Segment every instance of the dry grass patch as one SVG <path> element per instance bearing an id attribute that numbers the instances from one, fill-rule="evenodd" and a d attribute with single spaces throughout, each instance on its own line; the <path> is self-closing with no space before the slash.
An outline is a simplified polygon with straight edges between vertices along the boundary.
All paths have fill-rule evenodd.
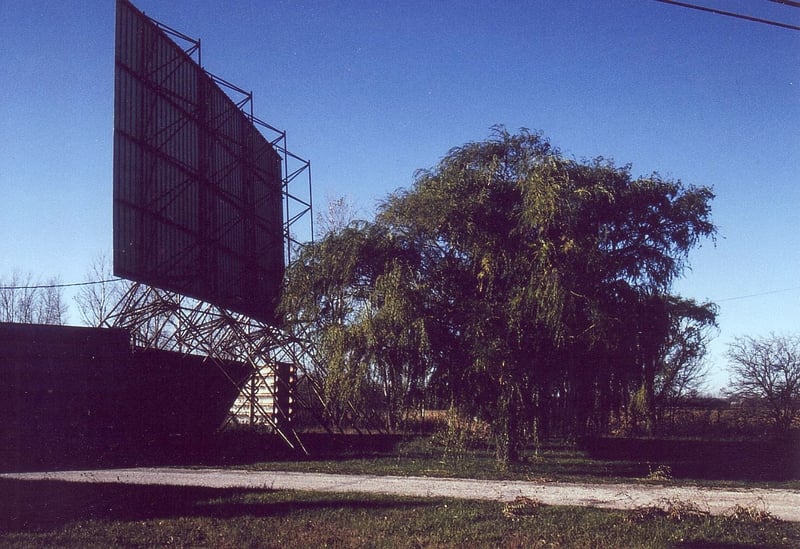
<path id="1" fill-rule="evenodd" d="M 766 524 L 779 522 L 779 519 L 764 509 L 760 509 L 753 506 L 748 506 L 736 505 L 724 515 L 731 520 L 742 522 L 749 522 L 759 524 Z"/>
<path id="2" fill-rule="evenodd" d="M 540 501 L 523 496 L 518 496 L 513 501 L 506 503 L 503 507 L 503 515 L 509 518 L 516 520 L 520 518 L 536 516 L 543 505 Z"/>
<path id="3" fill-rule="evenodd" d="M 640 523 L 649 521 L 655 519 L 665 519 L 669 521 L 678 523 L 688 521 L 695 521 L 704 519 L 711 516 L 710 512 L 701 508 L 692 502 L 690 502 L 676 498 L 666 498 L 661 500 L 659 505 L 639 507 L 631 511 L 628 518 L 631 522 Z"/>

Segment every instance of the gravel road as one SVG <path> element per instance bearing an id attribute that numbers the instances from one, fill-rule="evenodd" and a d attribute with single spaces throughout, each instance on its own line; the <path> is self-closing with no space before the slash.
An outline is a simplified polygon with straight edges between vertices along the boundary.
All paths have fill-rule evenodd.
<path id="1" fill-rule="evenodd" d="M 241 488 L 287 490 L 309 490 L 325 492 L 362 492 L 408 496 L 443 497 L 483 500 L 509 501 L 519 496 L 525 496 L 549 505 L 592 506 L 601 508 L 630 509 L 645 506 L 663 506 L 667 500 L 691 502 L 701 509 L 714 514 L 723 514 L 738 505 L 764 510 L 783 520 L 800 522 L 800 491 L 780 489 L 727 489 L 629 484 L 583 484 L 437 478 L 307 473 L 226 469 L 137 468 L 84 471 L 71 471 L 0 474 L 0 478 L 28 480 L 54 480 L 76 482 L 146 484 L 224 488 Z"/>

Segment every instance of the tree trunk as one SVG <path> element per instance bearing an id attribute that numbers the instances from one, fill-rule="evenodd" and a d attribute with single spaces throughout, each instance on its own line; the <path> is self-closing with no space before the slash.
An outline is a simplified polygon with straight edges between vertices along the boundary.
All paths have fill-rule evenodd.
<path id="1" fill-rule="evenodd" d="M 495 421 L 496 460 L 501 468 L 505 469 L 510 465 L 520 461 L 520 451 L 519 406 L 515 396 L 517 392 L 510 384 L 501 382 L 501 393 L 498 399 L 497 414 Z"/>
<path id="2" fill-rule="evenodd" d="M 656 368 L 655 359 L 649 359 L 645 367 L 643 386 L 645 422 L 645 430 L 647 435 L 651 436 L 656 433 L 657 425 L 656 410 L 655 387 L 655 378 Z"/>

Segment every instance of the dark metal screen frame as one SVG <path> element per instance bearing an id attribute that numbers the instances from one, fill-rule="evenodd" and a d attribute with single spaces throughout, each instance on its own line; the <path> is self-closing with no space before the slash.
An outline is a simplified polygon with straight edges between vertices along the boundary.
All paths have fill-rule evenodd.
<path id="1" fill-rule="evenodd" d="M 114 249 L 115 274 L 139 282 L 174 291 L 270 322 L 278 322 L 276 310 L 285 268 L 301 244 L 297 229 L 313 234 L 310 162 L 287 150 L 286 133 L 254 116 L 253 94 L 201 68 L 201 43 L 142 14 L 126 0 L 118 0 L 116 82 L 115 90 Z M 186 48 L 179 46 L 172 38 L 186 42 Z"/>
<path id="2" fill-rule="evenodd" d="M 319 381 L 302 369 L 308 352 L 304 342 L 282 331 L 274 307 L 265 315 L 246 307 L 237 307 L 228 300 L 200 292 L 185 292 L 181 285 L 159 284 L 160 280 L 144 279 L 116 269 L 117 236 L 115 219 L 115 273 L 134 282 L 104 323 L 109 326 L 123 326 L 135 334 L 137 346 L 205 356 L 224 372 L 224 361 L 232 358 L 251 365 L 252 375 L 247 387 L 238 387 L 252 393 L 247 403 L 250 421 L 270 425 L 292 447 L 303 447 L 291 425 L 292 409 L 298 405 L 305 408 L 289 390 L 281 370 L 288 367 L 289 377 L 294 378 L 296 372 L 304 372 L 301 377 L 308 377 L 316 395 L 320 395 Z M 310 162 L 289 151 L 286 133 L 254 116 L 253 94 L 205 70 L 201 63 L 201 42 L 140 13 L 128 0 L 117 0 L 117 10 L 132 10 L 166 36 L 180 51 L 180 55 L 190 60 L 247 120 L 251 129 L 264 139 L 279 160 L 279 229 L 274 253 L 281 259 L 281 279 L 276 280 L 276 290 L 279 294 L 285 265 L 291 263 L 302 244 L 301 236 L 313 241 L 313 211 Z M 252 392 L 254 385 L 264 386 L 275 404 L 266 407 Z M 180 190 L 171 189 L 165 194 L 166 200 L 176 200 Z M 180 131 L 179 121 L 166 127 L 165 131 Z M 116 123 L 115 125 L 115 172 L 117 168 Z M 175 39 L 185 42 L 185 47 L 178 46 Z M 115 186 L 115 217 L 117 197 Z"/>

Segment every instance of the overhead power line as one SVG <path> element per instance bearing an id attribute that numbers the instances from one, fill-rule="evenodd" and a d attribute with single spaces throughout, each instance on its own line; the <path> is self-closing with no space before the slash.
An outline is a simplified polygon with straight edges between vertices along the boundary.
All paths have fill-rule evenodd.
<path id="1" fill-rule="evenodd" d="M 800 286 L 794 287 L 767 291 L 746 295 L 732 297 L 720 299 L 713 301 L 716 303 L 759 297 L 781 293 L 800 290 Z"/>
<path id="2" fill-rule="evenodd" d="M 0 286 L 0 291 L 32 290 L 33 289 L 48 289 L 74 287 L 86 286 L 123 281 L 125 279 L 117 278 L 109 279 L 76 283 L 49 284 L 39 285 L 9 286 Z M 762 292 L 713 300 L 712 303 L 719 303 L 746 299 L 800 290 L 800 285 L 794 287 L 764 291 Z"/>
<path id="3" fill-rule="evenodd" d="M 53 284 L 35 285 L 13 286 L 0 286 L 0 290 L 17 290 L 40 289 L 64 288 L 71 287 L 84 286 L 115 282 L 123 279 L 116 278 L 114 279 L 109 279 L 103 280 L 74 283 Z"/>
<path id="4" fill-rule="evenodd" d="M 663 3 L 706 12 L 737 18 L 759 23 L 785 28 L 791 30 L 800 31 L 800 26 L 792 25 L 785 23 L 759 18 L 747 15 L 717 9 L 673 0 L 656 0 L 654 1 Z"/>
<path id="5" fill-rule="evenodd" d="M 769 0 L 769 1 L 789 6 L 794 7 L 800 8 L 800 2 L 789 0 Z"/>

